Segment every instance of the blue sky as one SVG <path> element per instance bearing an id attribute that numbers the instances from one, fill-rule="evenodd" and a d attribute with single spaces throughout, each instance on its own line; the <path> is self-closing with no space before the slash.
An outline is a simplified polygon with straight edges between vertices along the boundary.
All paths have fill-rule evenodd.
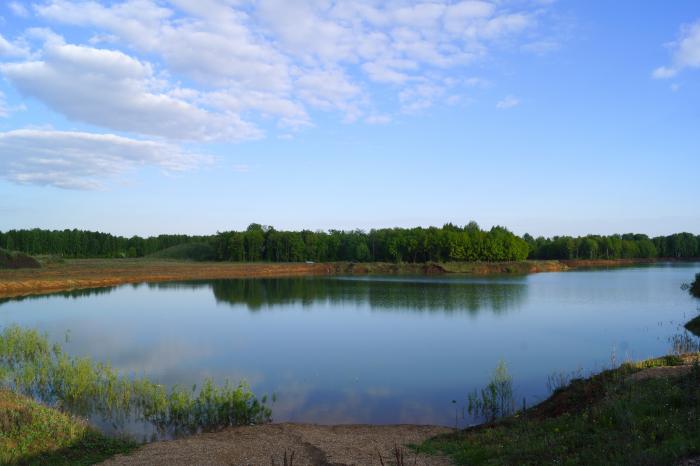
<path id="1" fill-rule="evenodd" d="M 177 232 L 206 234 L 259 222 L 286 229 L 363 228 L 477 222 L 484 227 L 498 224 L 535 235 L 642 232 L 654 235 L 682 231 L 700 232 L 700 7 L 697 1 L 570 1 L 520 0 L 408 2 L 348 1 L 129 0 L 97 1 L 48 0 L 1 3 L 0 15 L 0 228 L 83 228 L 127 235 Z"/>

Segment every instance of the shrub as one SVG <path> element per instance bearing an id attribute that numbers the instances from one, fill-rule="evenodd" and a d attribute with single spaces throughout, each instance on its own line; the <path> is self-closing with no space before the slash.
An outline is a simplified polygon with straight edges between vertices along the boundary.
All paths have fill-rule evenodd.
<path id="1" fill-rule="evenodd" d="M 697 273 L 694 280 L 690 285 L 689 292 L 694 296 L 700 298 L 700 273 Z"/>
<path id="2" fill-rule="evenodd" d="M 0 269 L 9 269 L 32 268 L 40 268 L 41 266 L 37 260 L 30 256 L 20 252 L 11 252 L 0 248 Z"/>
<path id="3" fill-rule="evenodd" d="M 470 415 L 482 418 L 490 422 L 511 415 L 514 411 L 514 403 L 512 383 L 512 378 L 508 373 L 505 362 L 501 360 L 496 368 L 489 384 L 478 393 L 476 390 L 468 396 L 468 411 Z"/>
<path id="4" fill-rule="evenodd" d="M 177 245 L 155 253 L 149 256 L 153 258 L 184 260 L 201 261 L 212 261 L 216 259 L 216 251 L 209 243 L 187 243 L 185 244 Z"/>

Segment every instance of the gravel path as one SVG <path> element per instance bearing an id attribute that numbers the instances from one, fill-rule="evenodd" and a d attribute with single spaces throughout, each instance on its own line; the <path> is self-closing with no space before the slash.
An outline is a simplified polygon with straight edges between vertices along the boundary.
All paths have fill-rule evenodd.
<path id="1" fill-rule="evenodd" d="M 398 425 L 391 426 L 355 425 L 326 426 L 307 424 L 292 424 L 286 423 L 232 428 L 216 433 L 201 434 L 177 440 L 151 443 L 128 455 L 120 455 L 103 463 L 110 466 L 123 465 L 228 465 L 255 466 L 282 465 L 285 452 L 289 458 L 294 453 L 293 466 L 380 465 L 380 453 L 385 465 L 394 464 L 394 449 L 396 445 L 403 450 L 406 465 L 440 466 L 452 464 L 446 458 L 421 455 L 417 455 L 403 446 L 412 443 L 418 443 L 435 435 L 451 432 L 450 428 L 434 426 Z"/>

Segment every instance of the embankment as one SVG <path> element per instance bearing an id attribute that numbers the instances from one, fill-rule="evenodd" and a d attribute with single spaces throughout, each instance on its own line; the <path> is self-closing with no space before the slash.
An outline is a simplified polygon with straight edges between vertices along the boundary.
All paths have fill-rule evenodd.
<path id="1" fill-rule="evenodd" d="M 500 274 L 523 274 L 543 272 L 552 272 L 591 267 L 613 267 L 652 263 L 656 261 L 647 259 L 633 260 L 592 260 L 493 262 L 457 262 L 414 264 L 408 263 L 397 264 L 393 263 L 257 263 L 203 262 L 148 259 L 78 259 L 46 264 L 39 269 L 0 270 L 0 297 L 9 297 L 85 288 L 94 288 L 133 283 L 238 278 L 358 274 L 433 274 L 454 273 L 479 275 Z"/>

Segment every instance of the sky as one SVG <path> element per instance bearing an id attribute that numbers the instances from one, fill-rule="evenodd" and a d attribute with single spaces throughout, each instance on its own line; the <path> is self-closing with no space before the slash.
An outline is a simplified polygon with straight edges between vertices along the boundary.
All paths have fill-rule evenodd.
<path id="1" fill-rule="evenodd" d="M 484 228 L 502 224 L 518 234 L 544 235 L 639 232 L 655 235 L 700 229 L 700 1 L 624 0 L 433 0 L 429 1 L 321 0 L 40 0 L 0 2 L 0 228 L 82 228 L 130 236 L 169 233 L 209 234 L 259 223 L 282 229 L 344 229 L 478 223 Z"/>

